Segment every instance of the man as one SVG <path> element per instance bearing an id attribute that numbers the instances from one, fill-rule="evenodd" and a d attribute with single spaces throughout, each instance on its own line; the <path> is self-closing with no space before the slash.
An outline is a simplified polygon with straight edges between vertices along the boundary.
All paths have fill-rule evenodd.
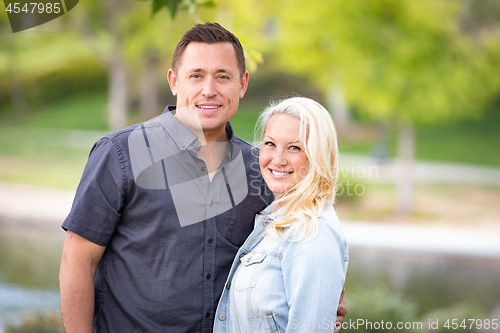
<path id="1" fill-rule="evenodd" d="M 207 23 L 195 27 L 186 33 L 177 46 L 168 75 L 170 87 L 177 100 L 176 108 L 169 107 L 159 118 L 115 132 L 99 140 L 92 149 L 70 213 L 62 227 L 67 230 L 60 270 L 61 309 L 66 332 L 212 332 L 215 309 L 235 254 L 253 228 L 254 215 L 272 202 L 272 194 L 266 189 L 259 172 L 257 157 L 251 146 L 233 134 L 229 121 L 237 111 L 239 100 L 246 92 L 249 76 L 245 68 L 243 50 L 237 38 L 219 25 Z M 345 317 L 345 305 L 339 311 Z"/>

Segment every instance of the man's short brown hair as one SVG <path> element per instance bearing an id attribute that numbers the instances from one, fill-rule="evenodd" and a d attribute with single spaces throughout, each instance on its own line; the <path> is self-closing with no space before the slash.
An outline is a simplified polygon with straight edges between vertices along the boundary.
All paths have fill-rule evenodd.
<path id="1" fill-rule="evenodd" d="M 237 37 L 226 29 L 221 26 L 217 23 L 212 23 L 208 22 L 203 24 L 198 24 L 194 27 L 185 33 L 177 45 L 172 58 L 172 68 L 175 72 L 179 64 L 182 54 L 190 42 L 195 42 L 211 44 L 222 43 L 230 43 L 233 45 L 236 55 L 240 72 L 240 76 L 243 77 L 245 70 L 245 61 L 243 49 L 241 44 Z"/>

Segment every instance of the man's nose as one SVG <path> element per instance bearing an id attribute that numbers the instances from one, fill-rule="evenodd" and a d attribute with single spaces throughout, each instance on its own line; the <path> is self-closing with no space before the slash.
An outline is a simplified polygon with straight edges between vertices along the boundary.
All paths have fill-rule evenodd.
<path id="1" fill-rule="evenodd" d="M 208 98 L 213 97 L 217 94 L 217 91 L 215 87 L 215 84 L 212 79 L 209 79 L 205 80 L 202 93 L 203 95 L 204 96 Z"/>

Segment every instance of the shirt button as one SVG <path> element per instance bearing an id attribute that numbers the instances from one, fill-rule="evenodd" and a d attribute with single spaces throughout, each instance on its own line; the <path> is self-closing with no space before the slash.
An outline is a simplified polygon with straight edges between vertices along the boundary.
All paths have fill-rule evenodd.
<path id="1" fill-rule="evenodd" d="M 209 316 L 211 315 L 207 312 L 205 316 L 207 318 L 211 317 Z"/>
<path id="2" fill-rule="evenodd" d="M 239 258 L 243 258 L 245 255 L 246 254 L 242 253 L 239 255 Z"/>
<path id="3" fill-rule="evenodd" d="M 226 318 L 225 314 L 223 313 L 219 315 L 219 319 L 222 321 L 224 321 Z"/>
<path id="4" fill-rule="evenodd" d="M 206 278 L 208 281 L 211 277 L 211 275 L 209 274 L 208 275 L 207 273 Z"/>
<path id="5" fill-rule="evenodd" d="M 231 284 L 229 281 L 226 285 L 226 288 L 229 289 L 230 289 Z"/>
<path id="6" fill-rule="evenodd" d="M 201 171 L 205 172 L 203 171 L 205 171 L 205 167 L 201 167 Z"/>
<path id="7" fill-rule="evenodd" d="M 210 237 L 208 240 L 208 244 L 209 242 L 211 244 L 213 241 L 212 237 L 211 239 Z"/>

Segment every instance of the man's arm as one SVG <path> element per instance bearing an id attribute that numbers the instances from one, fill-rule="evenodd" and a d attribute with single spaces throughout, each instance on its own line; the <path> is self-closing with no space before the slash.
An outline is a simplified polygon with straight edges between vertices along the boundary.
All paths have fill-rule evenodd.
<path id="1" fill-rule="evenodd" d="M 97 266 L 103 254 L 105 247 L 96 244 L 68 230 L 66 236 L 64 244 L 59 277 L 60 285 L 60 300 L 64 326 L 67 333 L 89 333 L 93 332 L 94 294 L 94 279 Z"/>
<path id="2" fill-rule="evenodd" d="M 334 333 L 339 333 L 342 322 L 343 323 L 348 311 L 346 306 L 344 297 L 345 291 L 345 287 L 343 287 L 339 303 L 337 310 L 337 315 L 336 322 L 338 323 L 335 328 Z"/>

